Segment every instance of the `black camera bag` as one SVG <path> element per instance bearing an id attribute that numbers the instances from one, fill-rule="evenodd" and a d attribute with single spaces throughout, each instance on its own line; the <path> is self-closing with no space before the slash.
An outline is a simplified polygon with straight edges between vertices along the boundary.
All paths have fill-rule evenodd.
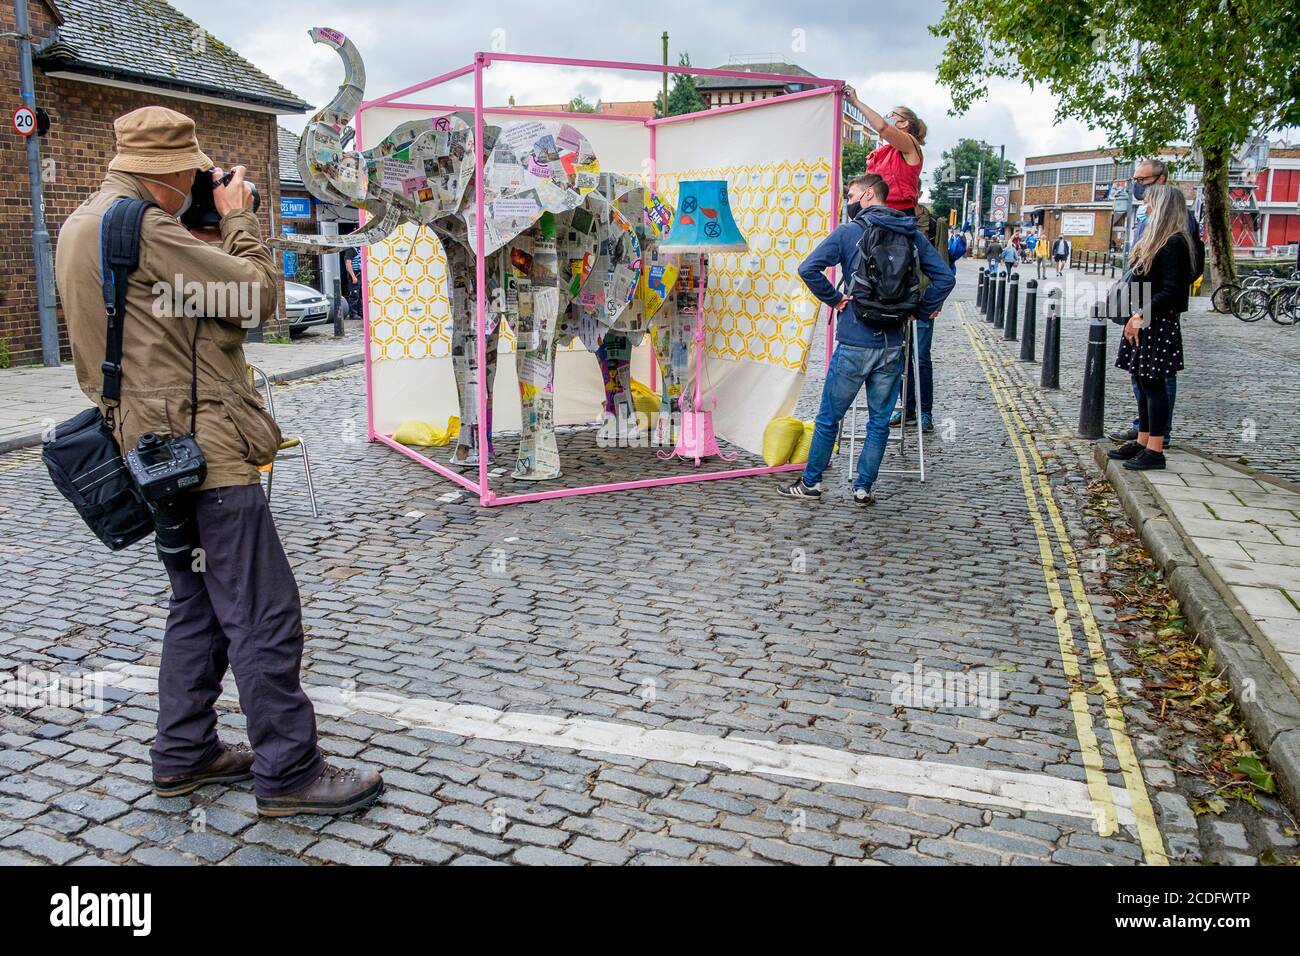
<path id="1" fill-rule="evenodd" d="M 102 396 L 108 415 L 93 407 L 56 426 L 52 437 L 43 445 L 42 458 L 57 489 L 68 499 L 98 538 L 111 550 L 121 550 L 154 532 L 153 517 L 127 469 L 114 435 L 115 411 L 120 401 L 123 334 L 128 274 L 138 266 L 142 219 L 147 208 L 156 204 L 147 200 L 125 197 L 117 200 L 103 216 L 101 228 L 101 270 L 107 327 Z"/>

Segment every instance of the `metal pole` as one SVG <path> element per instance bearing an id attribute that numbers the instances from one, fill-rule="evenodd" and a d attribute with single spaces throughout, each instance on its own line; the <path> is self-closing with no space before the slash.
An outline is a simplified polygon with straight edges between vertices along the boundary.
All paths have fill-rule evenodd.
<path id="1" fill-rule="evenodd" d="M 997 294 L 998 275 L 996 271 L 997 266 L 995 265 L 990 267 L 992 271 L 990 273 L 986 283 L 986 290 L 984 306 L 985 318 L 986 322 L 992 323 Z"/>
<path id="2" fill-rule="evenodd" d="M 1036 279 L 1030 279 L 1026 286 L 1026 292 L 1023 328 L 1021 338 L 1020 360 L 1031 362 L 1035 361 L 1037 292 L 1038 283 Z"/>
<path id="3" fill-rule="evenodd" d="M 1010 279 L 1008 291 L 1004 324 L 1004 341 L 1014 341 L 1017 337 L 1018 303 L 1020 277 L 1018 272 L 1012 272 Z"/>
<path id="4" fill-rule="evenodd" d="M 1078 430 L 1079 437 L 1095 440 L 1102 437 L 1105 395 L 1107 321 L 1101 314 L 1100 305 L 1094 305 L 1089 323 L 1089 331 Z"/>
<path id="5" fill-rule="evenodd" d="M 982 179 L 984 164 L 982 157 L 978 164 L 976 177 L 975 194 L 973 198 L 974 205 L 973 229 L 978 246 L 978 240 L 982 233 L 981 225 L 982 211 L 982 192 L 983 186 Z"/>
<path id="6" fill-rule="evenodd" d="M 663 117 L 668 115 L 668 94 L 669 76 L 666 70 L 662 74 Z M 666 68 L 669 63 L 669 35 L 667 31 L 664 31 L 661 38 L 662 42 L 662 52 L 663 64 Z"/>
<path id="7" fill-rule="evenodd" d="M 983 309 L 986 291 L 987 272 L 985 266 L 980 266 L 978 270 L 977 281 L 976 300 L 975 304 L 977 309 Z"/>
<path id="8" fill-rule="evenodd" d="M 52 249 L 45 218 L 39 139 L 38 134 L 34 132 L 25 138 L 32 214 L 32 244 L 36 283 L 37 305 L 43 364 L 48 367 L 60 366 L 60 353 Z M 36 110 L 28 17 L 27 0 L 15 0 L 16 31 L 19 43 L 20 95 L 22 105 Z"/>
<path id="9" fill-rule="evenodd" d="M 1041 387 L 1048 389 L 1059 389 L 1060 326 L 1059 306 L 1057 300 L 1060 291 L 1054 288 L 1049 291 L 1045 330 L 1045 336 L 1040 383 Z"/>

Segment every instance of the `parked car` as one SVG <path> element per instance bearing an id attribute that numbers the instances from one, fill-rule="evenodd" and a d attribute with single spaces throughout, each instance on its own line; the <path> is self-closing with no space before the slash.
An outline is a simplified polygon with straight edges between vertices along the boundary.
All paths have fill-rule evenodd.
<path id="1" fill-rule="evenodd" d="M 291 281 L 285 281 L 286 308 L 290 337 L 298 337 L 309 327 L 331 322 L 329 299 L 317 290 L 303 284 Z"/>

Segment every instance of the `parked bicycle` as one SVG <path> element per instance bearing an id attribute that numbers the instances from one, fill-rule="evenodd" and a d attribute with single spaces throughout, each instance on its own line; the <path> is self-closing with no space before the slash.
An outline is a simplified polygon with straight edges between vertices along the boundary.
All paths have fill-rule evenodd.
<path id="1" fill-rule="evenodd" d="M 1222 283 L 1214 292 L 1211 298 L 1212 309 L 1222 314 L 1232 314 L 1244 322 L 1255 322 L 1267 315 L 1276 323 L 1282 325 L 1294 325 L 1300 317 L 1300 270 L 1293 270 L 1288 276 L 1280 276 L 1273 272 L 1257 271 L 1243 274 L 1234 282 Z"/>

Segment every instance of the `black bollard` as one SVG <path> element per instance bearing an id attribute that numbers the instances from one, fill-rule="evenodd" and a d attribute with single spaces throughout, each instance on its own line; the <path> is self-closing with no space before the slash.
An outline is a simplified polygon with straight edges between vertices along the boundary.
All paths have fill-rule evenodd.
<path id="1" fill-rule="evenodd" d="M 1038 283 L 1036 279 L 1031 279 L 1027 282 L 1026 292 L 1023 328 L 1021 334 L 1020 360 L 1031 362 L 1035 360 L 1037 291 Z"/>
<path id="2" fill-rule="evenodd" d="M 1054 289 L 1049 292 L 1045 328 L 1045 336 L 1040 383 L 1041 387 L 1048 389 L 1059 389 L 1060 329 L 1060 320 L 1058 299 L 1058 290 Z"/>
<path id="3" fill-rule="evenodd" d="M 1008 291 L 1004 325 L 1004 341 L 1016 341 L 1018 320 L 1019 284 L 1020 279 L 1018 271 L 1011 274 Z"/>
<path id="4" fill-rule="evenodd" d="M 985 267 L 981 266 L 978 271 L 975 305 L 978 310 L 984 308 L 985 287 L 987 274 Z"/>
<path id="5" fill-rule="evenodd" d="M 999 329 L 1003 327 L 1007 285 L 1008 281 L 1008 270 L 999 273 L 997 285 L 993 321 L 994 328 Z"/>
<path id="6" fill-rule="evenodd" d="M 986 322 L 992 323 L 993 319 L 993 313 L 996 300 L 996 292 L 998 277 L 997 271 L 991 271 L 987 279 L 984 309 Z"/>
<path id="7" fill-rule="evenodd" d="M 1095 440 L 1102 437 L 1105 393 L 1107 321 L 1101 313 L 1101 306 L 1094 306 L 1090 320 L 1078 430 L 1079 437 Z"/>

